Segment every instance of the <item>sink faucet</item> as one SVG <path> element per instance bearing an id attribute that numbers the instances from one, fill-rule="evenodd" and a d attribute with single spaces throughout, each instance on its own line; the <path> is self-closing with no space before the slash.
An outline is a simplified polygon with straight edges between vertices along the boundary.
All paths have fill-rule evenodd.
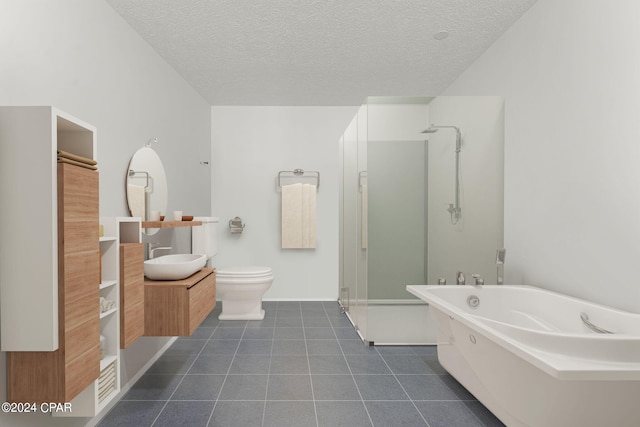
<path id="1" fill-rule="evenodd" d="M 152 259 L 156 257 L 156 252 L 159 251 L 163 251 L 163 250 L 168 252 L 173 248 L 170 246 L 160 246 L 160 244 L 156 243 L 149 243 L 149 259 Z"/>
<path id="2" fill-rule="evenodd" d="M 466 283 L 466 281 L 464 273 L 461 271 L 460 270 L 457 274 L 457 285 L 465 285 Z"/>

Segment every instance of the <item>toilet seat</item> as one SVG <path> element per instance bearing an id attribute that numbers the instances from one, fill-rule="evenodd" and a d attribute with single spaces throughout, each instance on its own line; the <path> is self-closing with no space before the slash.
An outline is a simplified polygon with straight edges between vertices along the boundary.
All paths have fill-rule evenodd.
<path id="1" fill-rule="evenodd" d="M 268 277 L 272 275 L 272 269 L 268 267 L 258 266 L 240 266 L 236 267 L 230 267 L 216 268 L 216 278 L 256 279 Z"/>

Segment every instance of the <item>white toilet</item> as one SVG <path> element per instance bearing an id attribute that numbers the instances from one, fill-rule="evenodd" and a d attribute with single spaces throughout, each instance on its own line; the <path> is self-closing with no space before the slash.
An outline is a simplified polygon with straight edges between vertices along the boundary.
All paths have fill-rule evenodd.
<path id="1" fill-rule="evenodd" d="M 216 268 L 216 294 L 222 302 L 222 311 L 219 316 L 219 320 L 260 320 L 264 318 L 265 312 L 262 308 L 262 298 L 264 294 L 270 287 L 274 278 L 271 268 L 258 266 L 241 266 L 235 267 Z M 219 219 L 215 217 L 196 217 L 193 221 L 202 221 L 202 226 L 192 227 L 192 254 L 206 254 L 209 259 L 217 254 L 217 231 Z"/>

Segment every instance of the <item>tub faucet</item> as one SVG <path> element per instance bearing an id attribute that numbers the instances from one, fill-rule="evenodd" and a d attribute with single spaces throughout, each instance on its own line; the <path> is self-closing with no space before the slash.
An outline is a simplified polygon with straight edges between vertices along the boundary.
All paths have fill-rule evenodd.
<path id="1" fill-rule="evenodd" d="M 460 270 L 457 274 L 457 285 L 465 285 L 466 283 L 466 281 L 464 273 L 461 271 Z"/>
<path id="2" fill-rule="evenodd" d="M 481 276 L 480 274 L 473 274 L 472 276 L 475 280 L 475 285 L 484 285 L 484 280 Z"/>

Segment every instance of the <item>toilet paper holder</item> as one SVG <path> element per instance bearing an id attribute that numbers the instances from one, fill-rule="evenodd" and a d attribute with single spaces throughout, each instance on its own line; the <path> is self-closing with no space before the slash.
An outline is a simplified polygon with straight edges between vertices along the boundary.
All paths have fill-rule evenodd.
<path id="1" fill-rule="evenodd" d="M 242 234 L 244 227 L 245 229 L 245 225 L 240 217 L 237 216 L 230 220 L 229 221 L 228 225 L 231 233 L 234 234 Z"/>

